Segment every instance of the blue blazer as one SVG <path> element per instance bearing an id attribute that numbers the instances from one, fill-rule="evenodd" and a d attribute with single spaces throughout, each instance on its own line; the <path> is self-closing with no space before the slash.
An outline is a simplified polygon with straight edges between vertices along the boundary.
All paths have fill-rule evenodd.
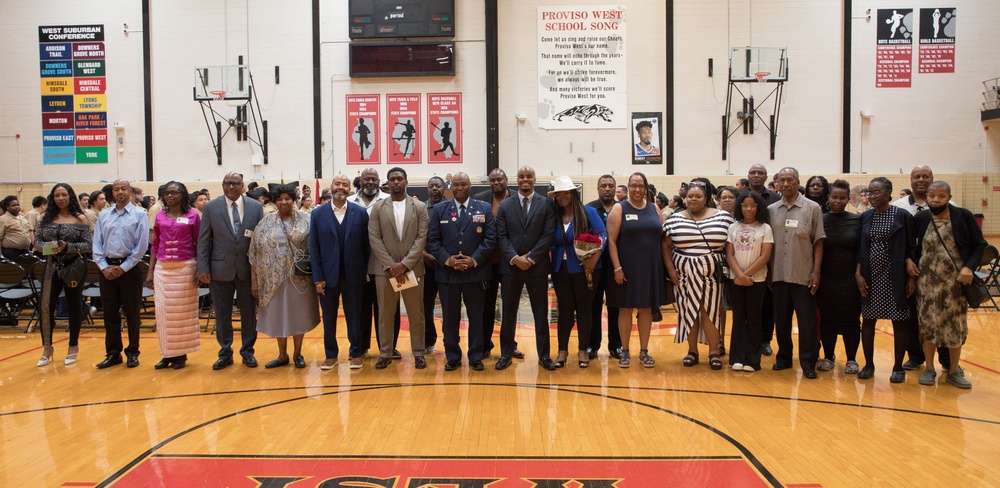
<path id="1" fill-rule="evenodd" d="M 496 232 L 491 204 L 470 198 L 466 202 L 466 218 L 458 219 L 458 206 L 454 200 L 448 200 L 434 205 L 430 221 L 426 250 L 438 259 L 435 278 L 439 283 L 468 283 L 492 280 L 493 276 L 489 260 L 491 252 L 496 245 Z M 448 259 L 460 252 L 466 256 L 471 256 L 478 266 L 464 271 L 458 271 L 444 264 Z"/>
<path id="2" fill-rule="evenodd" d="M 564 261 L 563 258 L 564 250 L 567 257 L 565 263 L 570 274 L 581 273 L 584 269 L 573 248 L 574 222 L 564 231 L 562 224 L 558 223 L 551 249 L 552 259 L 552 274 L 558 273 Z M 596 209 L 592 207 L 584 206 L 589 223 L 591 232 L 603 238 L 604 242 L 601 247 L 602 251 L 606 250 L 607 240 L 606 227 Z M 595 266 L 595 270 L 601 269 L 603 259 L 599 259 Z"/>
<path id="3" fill-rule="evenodd" d="M 315 209 L 311 214 L 309 239 L 313 281 L 316 283 L 325 281 L 327 287 L 342 286 L 361 286 L 367 281 L 367 267 L 370 255 L 370 246 L 368 234 L 368 225 L 369 217 L 365 207 L 348 202 L 345 216 L 340 228 L 344 231 L 344 249 L 340 249 L 340 244 L 335 225 L 336 218 L 332 210 L 332 202 L 328 202 Z M 344 253 L 345 274 L 348 284 L 339 283 L 341 253 Z"/>

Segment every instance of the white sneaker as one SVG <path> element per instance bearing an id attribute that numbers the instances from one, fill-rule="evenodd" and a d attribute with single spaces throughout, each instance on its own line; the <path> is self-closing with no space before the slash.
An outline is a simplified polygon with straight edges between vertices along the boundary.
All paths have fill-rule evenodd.
<path id="1" fill-rule="evenodd" d="M 744 367 L 742 363 L 735 363 L 730 367 L 735 371 L 740 371 L 744 369 Z"/>
<path id="2" fill-rule="evenodd" d="M 425 354 L 432 354 L 436 351 L 436 347 L 435 345 L 431 345 L 425 349 Z"/>
<path id="3" fill-rule="evenodd" d="M 743 367 L 743 371 L 750 372 L 755 372 L 757 371 L 753 366 L 749 365 L 744 365 Z"/>

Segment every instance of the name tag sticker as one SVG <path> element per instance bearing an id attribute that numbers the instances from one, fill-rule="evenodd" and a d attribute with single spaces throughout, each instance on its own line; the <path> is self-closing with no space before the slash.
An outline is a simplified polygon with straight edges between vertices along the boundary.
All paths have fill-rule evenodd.
<path id="1" fill-rule="evenodd" d="M 446 224 L 450 221 L 446 220 L 442 220 L 438 223 L 442 224 Z"/>
<path id="2" fill-rule="evenodd" d="M 176 222 L 179 224 L 185 225 L 189 224 L 189 219 L 184 217 L 179 217 Z"/>
<path id="3" fill-rule="evenodd" d="M 251 238 L 252 238 L 253 235 L 253 231 L 248 229 L 244 231 L 244 237 Z"/>
<path id="4" fill-rule="evenodd" d="M 797 228 L 799 224 L 799 221 L 795 219 L 786 219 L 785 223 L 785 227 L 792 228 Z"/>
<path id="5" fill-rule="evenodd" d="M 640 217 L 636 214 L 626 214 L 625 217 L 626 217 L 626 221 L 638 220 L 638 217 Z"/>

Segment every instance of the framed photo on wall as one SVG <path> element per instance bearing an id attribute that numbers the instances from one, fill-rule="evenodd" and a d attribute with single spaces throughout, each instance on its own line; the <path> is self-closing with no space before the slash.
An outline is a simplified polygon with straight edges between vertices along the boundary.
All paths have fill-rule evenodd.
<path id="1" fill-rule="evenodd" d="M 661 148 L 663 142 L 662 135 L 662 112 L 633 112 L 631 125 L 632 135 L 632 154 L 633 164 L 659 164 L 663 163 Z"/>

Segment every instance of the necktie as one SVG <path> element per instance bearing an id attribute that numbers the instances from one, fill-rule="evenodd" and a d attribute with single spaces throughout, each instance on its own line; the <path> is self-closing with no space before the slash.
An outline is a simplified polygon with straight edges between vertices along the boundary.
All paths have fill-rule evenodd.
<path id="1" fill-rule="evenodd" d="M 238 238 L 240 233 L 241 221 L 239 215 L 237 204 L 236 202 L 233 202 L 231 206 L 232 206 L 232 216 L 234 231 L 234 233 Z"/>
<path id="2" fill-rule="evenodd" d="M 530 197 L 525 197 L 522 201 L 521 214 L 523 222 L 527 220 L 528 209 L 528 206 L 530 202 Z"/>
<path id="3" fill-rule="evenodd" d="M 464 220 L 465 216 L 465 205 L 463 204 L 464 205 L 460 205 L 459 212 L 459 218 L 460 220 Z"/>

